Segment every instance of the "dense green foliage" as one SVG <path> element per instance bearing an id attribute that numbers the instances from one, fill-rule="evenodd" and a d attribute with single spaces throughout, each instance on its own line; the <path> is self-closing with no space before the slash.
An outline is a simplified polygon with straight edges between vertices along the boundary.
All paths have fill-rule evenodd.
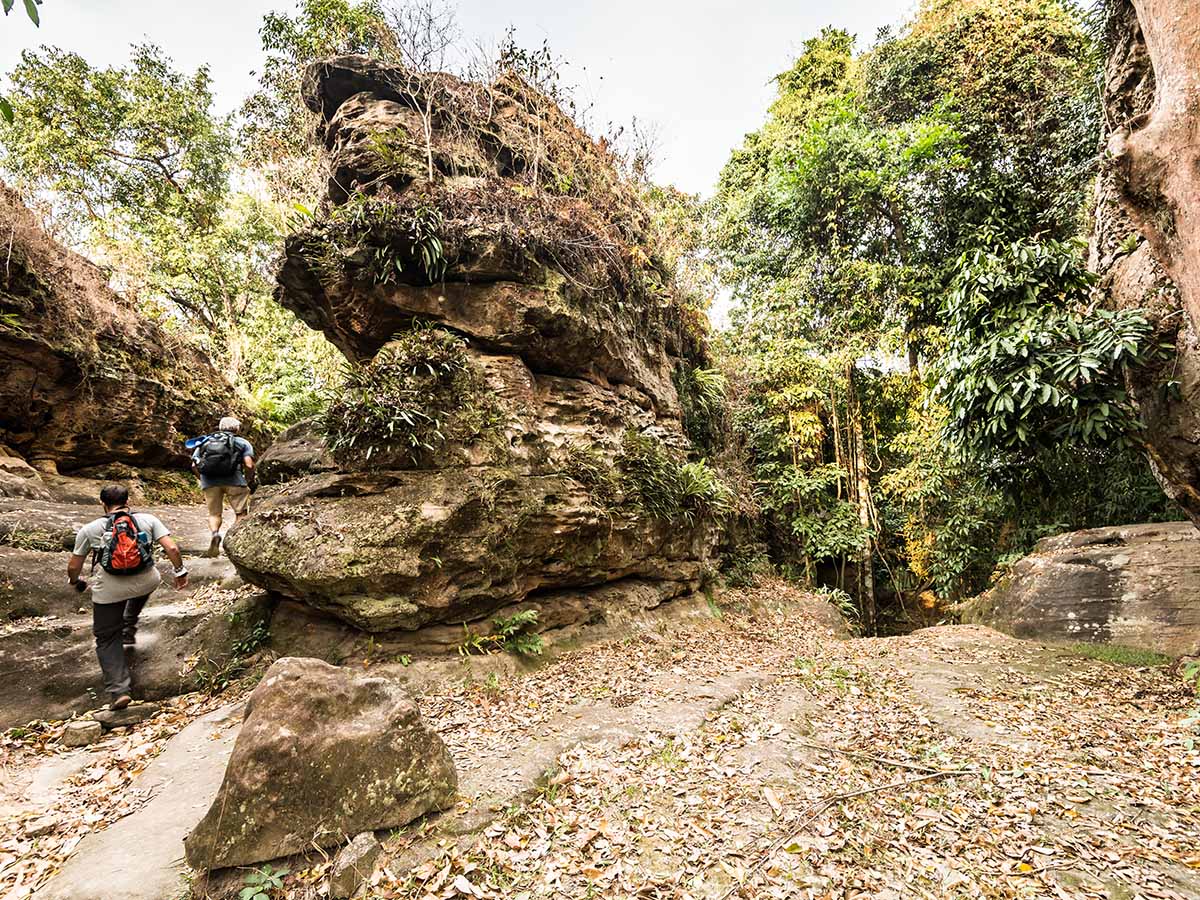
<path id="1" fill-rule="evenodd" d="M 794 65 L 777 78 L 779 93 L 765 125 L 730 156 L 711 208 L 710 239 L 718 271 L 734 295 L 733 328 L 722 343 L 736 377 L 734 422 L 753 473 L 763 514 L 761 530 L 772 560 L 788 572 L 854 589 L 871 624 L 877 587 L 911 613 L 983 588 L 996 565 L 1024 551 L 1041 535 L 1065 528 L 1172 515 L 1143 460 L 1132 451 L 1138 423 L 1122 386 L 1124 367 L 1144 363 L 1155 351 L 1142 316 L 1097 310 L 1080 242 L 1099 138 L 1090 42 L 1072 5 L 1055 0 L 925 0 L 913 21 L 856 57 L 851 36 L 833 28 L 808 41 Z"/>
<path id="2" fill-rule="evenodd" d="M 417 325 L 392 339 L 367 365 L 347 364 L 342 378 L 328 396 L 319 421 L 330 448 L 365 463 L 385 457 L 391 462 L 414 463 L 427 458 L 451 441 L 469 442 L 482 437 L 497 424 L 496 411 L 484 386 L 482 376 L 470 360 L 463 338 L 434 327 Z"/>
<path id="3" fill-rule="evenodd" d="M 1034 445 L 1052 449 L 1066 443 L 1124 447 L 1139 425 L 1120 378 L 1123 365 L 1145 363 L 1153 351 L 1150 325 L 1140 314 L 1087 308 L 1093 279 L 1083 266 L 1080 247 L 1049 238 L 980 248 L 960 260 L 946 298 L 948 350 L 938 364 L 942 379 L 937 392 L 956 415 L 950 426 L 954 437 L 966 448 L 978 451 L 1011 451 Z"/>

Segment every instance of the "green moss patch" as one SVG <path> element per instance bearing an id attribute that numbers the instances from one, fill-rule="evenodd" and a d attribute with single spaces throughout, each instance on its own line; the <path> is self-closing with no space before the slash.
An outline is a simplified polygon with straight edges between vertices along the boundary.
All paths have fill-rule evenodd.
<path id="1" fill-rule="evenodd" d="M 1067 648 L 1071 653 L 1093 659 L 1114 664 L 1143 667 L 1166 665 L 1171 661 L 1171 657 L 1152 651 L 1119 645 L 1080 643 L 1072 645 Z"/>

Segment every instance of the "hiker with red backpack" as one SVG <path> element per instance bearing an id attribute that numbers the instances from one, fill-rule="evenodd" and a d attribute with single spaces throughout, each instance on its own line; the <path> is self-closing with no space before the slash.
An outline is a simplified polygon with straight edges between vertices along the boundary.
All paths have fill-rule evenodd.
<path id="1" fill-rule="evenodd" d="M 175 588 L 182 590 L 188 586 L 188 574 L 179 549 L 164 524 L 154 515 L 130 512 L 127 487 L 110 483 L 99 492 L 105 515 L 85 525 L 77 532 L 74 549 L 68 563 L 68 581 L 79 593 L 91 588 L 93 609 L 93 628 L 98 659 L 111 700 L 110 709 L 123 709 L 130 704 L 131 679 L 123 647 L 135 645 L 138 617 L 153 591 L 161 584 L 162 578 L 154 563 L 153 544 L 161 546 L 173 566 Z M 79 578 L 88 555 L 93 559 L 90 583 Z"/>
<path id="2" fill-rule="evenodd" d="M 254 450 L 249 441 L 239 436 L 241 422 L 230 415 L 220 419 L 217 433 L 189 440 L 185 446 L 193 448 L 192 469 L 198 477 L 205 497 L 211 537 L 207 556 L 216 557 L 220 551 L 224 503 L 228 502 L 235 516 L 235 525 L 249 514 L 251 493 L 254 489 Z"/>

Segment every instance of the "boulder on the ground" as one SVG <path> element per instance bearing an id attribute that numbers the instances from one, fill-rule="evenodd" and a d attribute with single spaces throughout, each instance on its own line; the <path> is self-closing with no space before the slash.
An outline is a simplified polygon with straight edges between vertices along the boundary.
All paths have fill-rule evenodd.
<path id="1" fill-rule="evenodd" d="M 100 739 L 103 734 L 103 726 L 99 721 L 92 719 L 81 719 L 67 723 L 61 737 L 61 744 L 66 747 L 80 747 L 89 745 Z"/>
<path id="2" fill-rule="evenodd" d="M 188 862 L 194 869 L 209 870 L 257 863 L 321 847 L 337 846 L 361 832 L 402 826 L 427 813 L 453 804 L 458 780 L 450 755 L 440 737 L 424 722 L 412 697 L 394 681 L 359 671 L 338 668 L 314 659 L 286 658 L 275 662 L 253 693 L 221 787 L 209 811 L 184 842 Z"/>
<path id="3" fill-rule="evenodd" d="M 1041 540 L 1032 554 L 1020 560 L 994 588 L 962 605 L 960 610 L 963 621 L 987 625 L 1020 637 L 1044 640 L 1116 644 L 1177 656 L 1200 653 L 1200 532 L 1190 523 L 1176 522 L 1090 529 Z"/>
<path id="4" fill-rule="evenodd" d="M 306 475 L 337 470 L 337 464 L 311 421 L 305 421 L 290 427 L 277 436 L 268 449 L 257 459 L 256 472 L 260 484 L 279 484 Z"/>
<path id="5" fill-rule="evenodd" d="M 40 473 L 14 451 L 3 444 L 0 444 L 0 497 L 22 498 L 46 500 L 50 499 L 50 494 L 42 480 Z"/>
<path id="6" fill-rule="evenodd" d="M 103 709 L 92 713 L 92 718 L 106 730 L 122 727 L 127 727 L 138 724 L 157 715 L 160 709 L 158 704 L 146 702 L 135 702 L 121 710 Z"/>

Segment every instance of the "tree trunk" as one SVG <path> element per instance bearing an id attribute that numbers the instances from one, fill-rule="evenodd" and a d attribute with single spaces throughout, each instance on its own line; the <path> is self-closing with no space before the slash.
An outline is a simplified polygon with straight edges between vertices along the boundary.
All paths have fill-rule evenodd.
<path id="1" fill-rule="evenodd" d="M 854 496 L 858 509 L 860 524 L 869 535 L 872 524 L 871 494 L 860 405 L 857 398 L 853 363 L 847 367 L 847 416 L 851 430 L 851 453 L 853 465 Z M 858 568 L 859 600 L 863 615 L 864 633 L 872 635 L 876 633 L 876 604 L 873 572 L 874 542 L 868 535 L 865 539 L 859 558 Z"/>

